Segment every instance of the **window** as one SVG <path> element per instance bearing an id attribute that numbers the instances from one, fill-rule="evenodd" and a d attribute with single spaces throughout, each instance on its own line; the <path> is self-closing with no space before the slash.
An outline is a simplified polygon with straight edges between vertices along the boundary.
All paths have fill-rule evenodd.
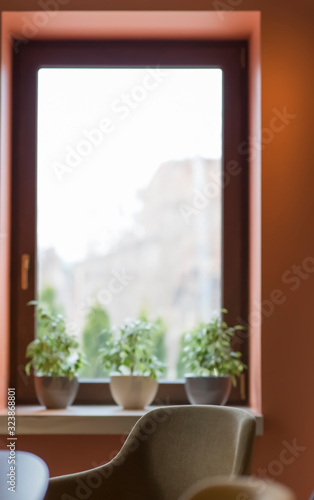
<path id="1" fill-rule="evenodd" d="M 145 315 L 151 320 L 162 321 L 164 334 L 156 348 L 167 363 L 168 369 L 164 382 L 160 384 L 159 400 L 185 403 L 180 362 L 180 340 L 182 333 L 200 320 L 209 319 L 213 312 L 223 306 L 229 310 L 228 322 L 245 321 L 247 314 L 247 164 L 238 147 L 247 135 L 245 42 L 221 43 L 174 41 L 110 41 L 104 42 L 31 42 L 16 55 L 14 65 L 13 224 L 12 253 L 12 378 L 20 404 L 35 402 L 32 386 L 23 374 L 26 344 L 35 336 L 33 310 L 25 305 L 36 296 L 65 312 L 70 330 L 89 348 L 90 366 L 85 370 L 78 401 L 99 403 L 111 400 L 101 367 L 97 367 L 97 328 L 103 323 L 121 324 L 124 318 Z M 24 253 L 30 256 L 28 288 L 21 291 L 20 259 Z M 242 399 L 239 385 L 230 398 L 234 403 Z M 247 362 L 247 343 L 242 340 L 238 346 Z"/>

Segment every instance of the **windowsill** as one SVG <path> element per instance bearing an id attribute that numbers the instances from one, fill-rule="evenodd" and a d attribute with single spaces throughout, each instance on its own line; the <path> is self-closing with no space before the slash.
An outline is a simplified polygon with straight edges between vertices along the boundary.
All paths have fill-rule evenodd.
<path id="1" fill-rule="evenodd" d="M 16 408 L 16 435 L 77 435 L 81 434 L 90 435 L 117 435 L 129 433 L 132 428 L 142 415 L 154 407 L 148 407 L 144 410 L 124 410 L 120 407 L 116 406 L 98 406 L 94 405 L 78 406 L 74 405 L 64 410 L 48 410 L 41 406 L 21 406 Z M 256 436 L 263 436 L 263 415 L 248 407 L 238 407 L 251 413 L 256 418 Z M 0 410 L 0 435 L 7 435 L 8 420 L 7 409 Z"/>

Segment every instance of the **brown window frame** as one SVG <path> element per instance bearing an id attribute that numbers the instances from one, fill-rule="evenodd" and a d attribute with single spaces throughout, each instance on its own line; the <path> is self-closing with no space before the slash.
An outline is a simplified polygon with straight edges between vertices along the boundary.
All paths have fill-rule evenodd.
<path id="1" fill-rule="evenodd" d="M 222 304 L 229 310 L 228 323 L 233 324 L 241 322 L 247 327 L 248 307 L 248 159 L 239 146 L 248 140 L 248 98 L 247 41 L 161 40 L 107 40 L 100 41 L 31 41 L 24 45 L 20 44 L 14 54 L 13 76 L 12 198 L 11 279 L 11 289 L 10 386 L 16 388 L 17 404 L 37 404 L 32 377 L 27 378 L 24 371 L 26 346 L 34 337 L 34 323 L 33 310 L 25 305 L 36 296 L 36 164 L 37 112 L 37 71 L 43 67 L 213 67 L 223 69 L 223 164 L 225 184 L 223 191 L 223 235 Z M 81 380 L 79 391 L 75 404 L 113 404 L 109 389 L 109 380 Z M 183 381 L 161 381 L 156 400 L 159 404 L 187 404 Z M 248 370 L 231 393 L 228 404 L 248 404 Z M 27 290 L 21 290 L 21 255 L 30 254 L 29 286 Z M 237 349 L 242 351 L 244 363 L 248 364 L 248 347 L 249 331 L 235 342 Z M 236 175 L 230 175 L 230 162 L 238 162 L 241 172 Z"/>

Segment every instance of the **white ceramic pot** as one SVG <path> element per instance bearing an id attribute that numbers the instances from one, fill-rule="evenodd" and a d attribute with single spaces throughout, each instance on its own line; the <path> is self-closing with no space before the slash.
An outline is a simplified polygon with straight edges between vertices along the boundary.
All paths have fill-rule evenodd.
<path id="1" fill-rule="evenodd" d="M 156 395 L 158 387 L 158 381 L 152 377 L 146 376 L 128 375 L 130 376 L 120 375 L 111 375 L 110 382 L 110 390 L 114 401 L 125 409 L 142 409 L 152 403 Z"/>

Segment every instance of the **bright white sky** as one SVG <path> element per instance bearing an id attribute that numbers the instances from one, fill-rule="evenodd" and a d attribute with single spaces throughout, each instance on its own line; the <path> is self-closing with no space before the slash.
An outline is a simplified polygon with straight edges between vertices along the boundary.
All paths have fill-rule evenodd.
<path id="1" fill-rule="evenodd" d="M 149 69 L 49 69 L 40 69 L 38 79 L 38 242 L 41 248 L 54 247 L 61 258 L 69 262 L 84 259 L 90 249 L 105 253 L 125 228 L 132 227 L 132 215 L 138 209 L 137 192 L 148 184 L 161 163 L 198 156 L 215 159 L 221 158 L 222 75 L 221 69 L 167 69 L 167 76 L 161 78 L 161 83 L 148 76 Z M 103 135 L 103 139 L 74 169 L 68 166 L 66 160 L 68 146 L 77 150 L 81 141 L 86 140 L 83 131 L 97 129 L 104 118 L 110 119 L 114 130 Z M 131 95 L 132 110 L 128 105 L 126 113 L 116 109 L 124 94 Z M 156 88 L 142 92 L 136 86 L 142 86 L 145 81 Z M 68 171 L 64 171 L 60 164 L 64 165 Z"/>

